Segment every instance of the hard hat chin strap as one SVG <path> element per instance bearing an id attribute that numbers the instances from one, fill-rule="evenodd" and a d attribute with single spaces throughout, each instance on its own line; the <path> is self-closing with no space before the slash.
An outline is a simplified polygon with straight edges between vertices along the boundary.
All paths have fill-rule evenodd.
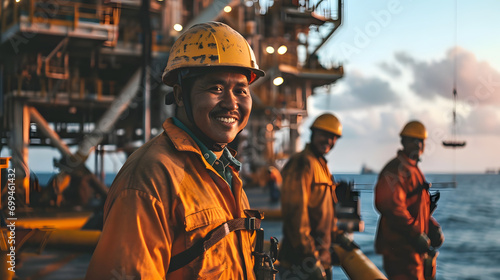
<path id="1" fill-rule="evenodd" d="M 210 138 L 204 133 L 201 130 L 196 124 L 193 114 L 191 103 L 190 94 L 191 88 L 183 86 L 183 76 L 181 72 L 179 72 L 178 81 L 182 91 L 182 95 L 184 103 L 184 107 L 188 120 L 191 122 L 193 131 L 192 131 L 205 146 L 209 149 L 213 151 L 220 152 L 225 148 L 227 144 L 217 143 Z"/>

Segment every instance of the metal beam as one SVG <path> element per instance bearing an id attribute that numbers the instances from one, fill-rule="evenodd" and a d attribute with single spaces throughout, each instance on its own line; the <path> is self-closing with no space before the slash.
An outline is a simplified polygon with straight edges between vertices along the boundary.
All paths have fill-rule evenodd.
<path id="1" fill-rule="evenodd" d="M 334 26 L 330 32 L 315 49 L 312 53 L 307 55 L 306 63 L 309 62 L 309 58 L 317 52 L 330 38 L 342 24 L 343 18 L 343 2 L 342 0 L 338 0 L 338 18 L 334 20 L 330 21 L 334 24 Z M 319 5 L 322 1 L 321 1 L 317 4 Z"/>
<path id="2" fill-rule="evenodd" d="M 96 127 L 92 133 L 85 135 L 84 139 L 79 145 L 77 152 L 75 154 L 76 162 L 68 164 L 75 164 L 74 168 L 81 163 L 86 161 L 87 158 L 93 148 L 102 141 L 104 135 L 110 132 L 113 127 L 120 116 L 125 110 L 136 95 L 140 83 L 141 69 L 138 69 L 125 86 L 120 95 L 116 98 L 108 109 L 101 118 L 97 124 Z"/>
<path id="3" fill-rule="evenodd" d="M 29 112 L 31 120 L 37 124 L 37 128 L 46 136 L 51 140 L 52 145 L 56 148 L 65 156 L 72 156 L 72 154 L 67 145 L 66 145 L 55 131 L 51 129 L 49 125 L 43 117 L 35 107 L 30 107 Z"/>
<path id="4" fill-rule="evenodd" d="M 41 115 L 36 108 L 30 106 L 29 110 L 29 114 L 31 118 L 38 126 L 41 132 L 50 139 L 52 144 L 60 151 L 62 155 L 65 159 L 65 166 L 68 166 L 70 164 L 76 164 L 73 166 L 71 166 L 72 171 L 78 168 L 82 168 L 84 174 L 90 176 L 92 180 L 91 186 L 100 194 L 106 197 L 107 193 L 107 186 L 102 182 L 92 173 L 88 169 L 85 165 L 85 162 L 80 160 L 78 157 L 72 154 L 68 147 L 54 130 L 52 130 L 46 121 Z"/>
<path id="5" fill-rule="evenodd" d="M 221 13 L 223 13 L 224 6 L 233 5 L 232 2 L 239 3 L 239 0 L 214 0 L 211 5 L 206 8 L 196 17 L 189 22 L 184 28 L 184 30 L 186 30 L 192 26 L 196 24 L 212 21 L 218 18 Z"/>
<path id="6" fill-rule="evenodd" d="M 10 127 L 15 128 L 11 130 L 11 135 L 9 145 L 12 151 L 12 163 L 13 167 L 16 172 L 16 187 L 21 186 L 24 191 L 25 199 L 25 203 L 29 205 L 29 197 L 30 171 L 28 163 L 29 148 L 29 139 L 30 119 L 28 111 L 28 107 L 23 99 L 17 98 L 13 100 L 13 106 L 12 110 L 13 114 L 12 122 Z"/>

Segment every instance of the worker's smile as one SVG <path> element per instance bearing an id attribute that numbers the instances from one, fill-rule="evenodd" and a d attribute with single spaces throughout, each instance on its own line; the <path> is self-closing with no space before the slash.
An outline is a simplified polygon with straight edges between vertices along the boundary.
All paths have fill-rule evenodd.
<path id="1" fill-rule="evenodd" d="M 223 115 L 211 114 L 215 116 L 211 117 L 217 122 L 224 127 L 231 128 L 238 124 L 238 117 L 233 116 L 229 115 Z"/>

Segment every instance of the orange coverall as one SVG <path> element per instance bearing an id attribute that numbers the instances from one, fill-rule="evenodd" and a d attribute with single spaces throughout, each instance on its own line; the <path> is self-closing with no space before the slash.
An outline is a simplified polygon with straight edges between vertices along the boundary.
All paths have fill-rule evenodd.
<path id="1" fill-rule="evenodd" d="M 425 177 L 418 167 L 416 161 L 409 158 L 400 150 L 396 158 L 392 159 L 383 169 L 380 174 L 375 189 L 375 205 L 380 214 L 380 218 L 375 243 L 376 253 L 384 255 L 384 268 L 390 279 L 397 275 L 403 277 L 397 279 L 414 279 L 423 280 L 423 255 L 416 252 L 411 243 L 422 233 L 428 234 L 431 227 L 439 227 L 439 223 L 430 215 L 430 197 L 428 189 L 424 187 Z"/>
<path id="2" fill-rule="evenodd" d="M 254 233 L 246 230 L 232 232 L 189 264 L 167 275 L 171 257 L 187 249 L 198 240 L 206 236 L 209 231 L 231 219 L 245 217 L 244 210 L 250 207 L 237 171 L 232 167 L 232 191 L 229 185 L 204 158 L 194 140 L 183 130 L 175 125 L 172 119 L 168 119 L 163 123 L 164 132 L 148 142 L 131 155 L 118 174 L 110 189 L 104 210 L 104 227 L 87 272 L 86 280 L 111 279 L 186 279 L 255 279 L 252 253 Z"/>
<path id="3" fill-rule="evenodd" d="M 283 178 L 282 193 L 283 238 L 279 254 L 280 263 L 285 267 L 293 265 L 304 266 L 311 266 L 311 260 L 319 260 L 324 268 L 331 268 L 331 255 L 330 248 L 332 241 L 332 234 L 335 228 L 334 207 L 334 188 L 333 179 L 328 167 L 326 159 L 322 156 L 315 156 L 309 143 L 303 151 L 292 156 L 285 166 L 282 171 Z"/>

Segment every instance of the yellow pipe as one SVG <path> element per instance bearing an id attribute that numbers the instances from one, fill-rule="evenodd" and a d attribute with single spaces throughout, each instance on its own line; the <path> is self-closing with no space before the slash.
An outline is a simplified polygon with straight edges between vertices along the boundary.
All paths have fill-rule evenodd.
<path id="1" fill-rule="evenodd" d="M 95 248 L 100 237 L 101 231 L 97 230 L 63 230 L 41 229 L 34 229 L 34 233 L 25 243 L 25 245 L 36 246 L 43 246 L 42 249 L 46 247 L 55 248 L 62 248 L 68 250 L 84 250 L 93 251 Z"/>
<path id="2" fill-rule="evenodd" d="M 31 218 L 25 217 L 19 218 L 16 222 L 16 226 L 20 228 L 35 229 L 40 228 L 65 229 L 67 230 L 72 229 L 80 229 L 87 221 L 91 213 L 82 213 L 83 216 L 73 217 L 41 217 Z"/>
<path id="3" fill-rule="evenodd" d="M 349 279 L 354 280 L 380 280 L 378 279 L 386 280 L 387 278 L 371 261 L 371 260 L 364 255 L 362 251 L 356 248 L 350 251 L 348 251 L 337 245 L 334 245 L 334 250 L 339 258 L 342 267 L 344 271 L 349 277 Z"/>
<path id="4" fill-rule="evenodd" d="M 17 228 L 18 232 L 16 236 L 15 250 L 19 254 L 25 246 L 37 247 L 41 250 L 47 247 L 52 248 L 57 248 L 65 250 L 76 250 L 93 251 L 95 248 L 99 239 L 101 232 L 100 230 L 67 230 L 44 228 L 46 229 L 28 229 L 21 231 Z M 11 245 L 8 244 L 7 236 L 9 233 L 5 227 L 0 230 L 0 253 L 4 253 L 7 254 Z M 2 271 L 4 268 L 0 266 L 0 275 L 2 275 Z"/>

